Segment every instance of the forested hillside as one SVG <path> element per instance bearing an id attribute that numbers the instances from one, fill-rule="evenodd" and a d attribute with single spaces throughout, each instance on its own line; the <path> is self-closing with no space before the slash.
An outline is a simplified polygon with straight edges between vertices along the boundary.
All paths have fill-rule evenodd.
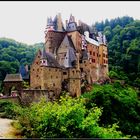
<path id="1" fill-rule="evenodd" d="M 43 43 L 38 43 L 33 45 L 29 45 L 15 41 L 16 40 L 5 38 L 0 38 L 0 90 L 1 88 L 1 84 L 7 73 L 18 73 L 20 65 L 27 65 L 25 64 L 31 65 L 31 64 L 33 60 L 37 50 L 42 47 L 43 47 Z"/>
<path id="2" fill-rule="evenodd" d="M 139 87 L 140 85 L 140 20 L 135 20 L 131 17 L 125 16 L 121 18 L 118 17 L 109 21 L 107 18 L 104 22 L 98 23 L 97 21 L 93 26 L 97 31 L 101 31 L 106 35 L 108 43 L 109 57 L 109 65 L 110 75 L 111 77 L 115 77 L 126 81 L 129 84 Z"/>

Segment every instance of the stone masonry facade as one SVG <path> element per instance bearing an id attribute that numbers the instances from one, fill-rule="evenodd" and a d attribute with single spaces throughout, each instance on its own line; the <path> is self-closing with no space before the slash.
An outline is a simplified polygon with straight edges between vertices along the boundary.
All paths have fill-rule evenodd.
<path id="1" fill-rule="evenodd" d="M 66 19 L 65 28 L 61 18 L 61 14 L 58 14 L 54 19 L 50 18 L 47 19 L 47 24 L 45 32 L 45 43 L 44 48 L 38 51 L 31 66 L 30 73 L 30 85 L 31 89 L 42 90 L 46 90 L 53 91 L 55 94 L 59 95 L 61 91 L 65 90 L 68 91 L 71 96 L 76 97 L 81 96 L 81 87 L 84 83 L 91 84 L 98 81 L 98 80 L 107 78 L 108 72 L 108 52 L 105 35 L 100 32 L 96 32 L 92 30 L 90 26 L 80 21 L 77 23 L 74 16 L 70 15 L 69 21 Z"/>

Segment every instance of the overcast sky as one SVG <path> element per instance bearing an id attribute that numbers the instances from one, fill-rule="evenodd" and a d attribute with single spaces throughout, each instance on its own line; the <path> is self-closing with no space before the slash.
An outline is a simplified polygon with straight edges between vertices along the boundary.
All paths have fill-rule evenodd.
<path id="1" fill-rule="evenodd" d="M 51 17 L 50 16 L 54 17 L 57 13 L 61 13 L 62 18 L 64 24 L 66 19 L 69 19 L 70 14 L 74 15 L 76 19 L 76 20 L 80 20 L 90 25 L 97 21 L 103 21 L 107 18 L 110 19 L 118 17 L 126 16 L 127 15 L 132 17 L 135 19 L 140 19 L 140 2 L 138 1 L 122 1 L 124 2 L 118 1 L 96 1 L 94 2 L 90 1 L 86 2 L 83 1 L 79 2 L 79 1 L 75 2 L 70 1 L 66 2 L 62 1 L 55 1 L 51 2 L 51 1 L 46 2 L 44 1 L 40 2 L 38 1 L 34 2 L 30 1 L 30 2 L 25 1 L 13 2 L 8 1 L 4 2 L 5 1 L 1 2 L 0 3 L 0 37 L 5 37 L 14 39 L 17 41 L 24 42 L 22 43 L 32 44 L 40 42 L 44 42 L 44 31 L 46 24 L 47 17 Z"/>

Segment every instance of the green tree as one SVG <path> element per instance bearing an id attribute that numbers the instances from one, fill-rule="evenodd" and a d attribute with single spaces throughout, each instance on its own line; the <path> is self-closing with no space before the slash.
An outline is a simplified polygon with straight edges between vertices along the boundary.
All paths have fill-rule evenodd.
<path id="1" fill-rule="evenodd" d="M 103 86 L 95 85 L 94 84 L 93 89 L 91 92 L 83 94 L 82 96 L 88 100 L 85 101 L 87 101 L 86 105 L 87 109 L 89 109 L 93 107 L 93 103 L 94 103 L 99 107 L 104 109 L 100 118 L 100 123 L 102 126 L 106 126 L 111 125 L 115 123 L 118 123 L 119 128 L 116 130 L 118 130 L 122 131 L 125 135 L 129 135 L 133 136 L 140 137 L 140 122 L 139 124 L 140 116 L 140 111 L 139 113 L 140 107 L 140 102 L 138 98 L 138 94 L 135 90 L 131 88 L 126 86 L 126 85 L 123 86 L 119 83 L 121 82 L 117 82 L 112 85 L 101 85 Z"/>
<path id="2" fill-rule="evenodd" d="M 80 98 L 74 99 L 68 96 L 62 97 L 62 95 L 59 101 L 51 102 L 47 102 L 43 99 L 40 103 L 35 103 L 29 108 L 24 109 L 20 111 L 20 116 L 18 117 L 18 121 L 20 124 L 20 128 L 22 128 L 22 131 L 27 138 L 58 138 L 85 138 L 83 137 L 90 138 L 122 138 L 124 137 L 121 132 L 116 130 L 117 129 L 117 125 L 115 124 L 112 126 L 106 128 L 102 127 L 99 126 L 98 122 L 101 115 L 101 109 L 94 106 L 89 110 L 88 111 L 85 107 L 85 103 L 84 99 Z"/>

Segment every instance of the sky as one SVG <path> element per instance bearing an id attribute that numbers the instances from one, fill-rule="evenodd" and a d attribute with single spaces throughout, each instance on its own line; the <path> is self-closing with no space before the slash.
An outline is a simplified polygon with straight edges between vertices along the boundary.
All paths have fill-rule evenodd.
<path id="1" fill-rule="evenodd" d="M 135 19 L 139 19 L 140 21 L 140 1 L 80 1 L 47 1 L 0 1 L 0 37 L 5 37 L 10 38 L 23 43 L 30 44 L 30 45 L 36 43 L 43 42 L 46 40 L 44 39 L 45 35 L 44 32 L 45 30 L 47 18 L 51 16 L 53 19 L 56 14 L 61 13 L 62 19 L 64 24 L 66 19 L 69 19 L 71 13 L 75 17 L 76 21 L 80 20 L 88 24 L 89 25 L 91 25 L 97 21 L 100 22 L 100 21 L 104 21 L 106 19 L 111 19 L 124 16 L 130 16 L 134 18 Z"/>

